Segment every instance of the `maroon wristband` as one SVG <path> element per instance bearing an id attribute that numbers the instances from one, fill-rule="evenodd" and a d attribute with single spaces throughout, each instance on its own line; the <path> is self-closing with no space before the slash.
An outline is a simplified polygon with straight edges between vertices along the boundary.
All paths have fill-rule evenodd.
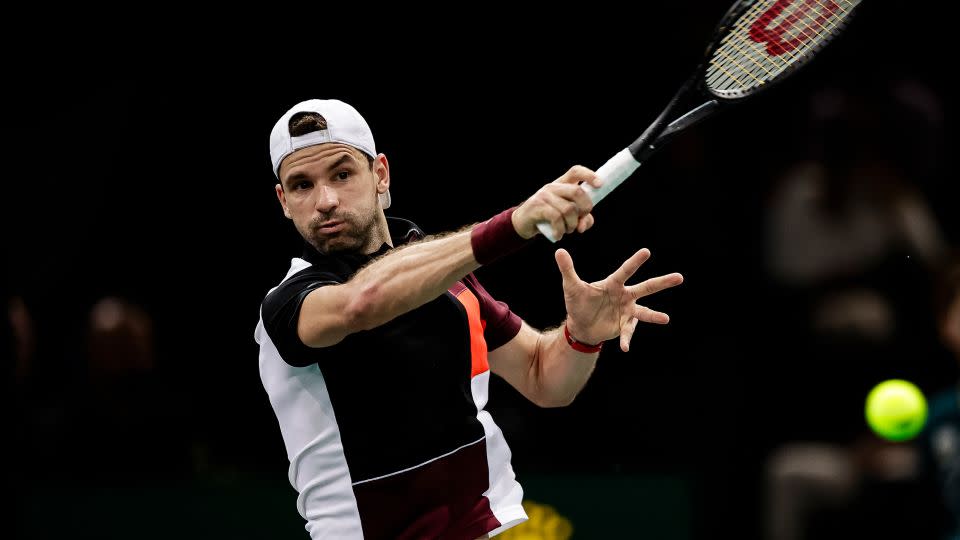
<path id="1" fill-rule="evenodd" d="M 594 353 L 598 352 L 602 349 L 603 341 L 595 345 L 586 344 L 578 341 L 570 334 L 566 324 L 564 324 L 564 336 L 567 342 L 573 349 L 583 353 Z"/>
<path id="2" fill-rule="evenodd" d="M 471 232 L 471 244 L 475 258 L 482 265 L 488 264 L 503 256 L 513 252 L 527 244 L 528 240 L 521 237 L 517 232 L 512 223 L 512 215 L 516 207 L 509 209 L 474 227 Z"/>

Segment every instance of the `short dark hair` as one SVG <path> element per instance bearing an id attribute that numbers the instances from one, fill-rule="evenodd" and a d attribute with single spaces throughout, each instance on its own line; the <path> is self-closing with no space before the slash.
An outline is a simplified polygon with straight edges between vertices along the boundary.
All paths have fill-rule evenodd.
<path id="1" fill-rule="evenodd" d="M 295 114 L 290 118 L 288 126 L 289 132 L 292 137 L 302 136 L 313 132 L 327 129 L 327 122 L 323 116 L 315 112 L 300 112 Z M 361 150 L 357 149 L 366 157 L 369 166 L 371 170 L 375 161 L 374 157 Z"/>

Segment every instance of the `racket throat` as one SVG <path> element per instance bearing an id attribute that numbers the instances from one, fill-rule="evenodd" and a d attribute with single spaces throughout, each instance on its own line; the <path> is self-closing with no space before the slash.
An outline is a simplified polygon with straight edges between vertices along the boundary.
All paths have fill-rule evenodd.
<path id="1" fill-rule="evenodd" d="M 720 106 L 720 102 L 714 99 L 704 103 L 668 124 L 653 142 L 642 136 L 629 147 L 630 152 L 638 162 L 643 162 L 680 132 L 706 118 L 716 111 Z"/>

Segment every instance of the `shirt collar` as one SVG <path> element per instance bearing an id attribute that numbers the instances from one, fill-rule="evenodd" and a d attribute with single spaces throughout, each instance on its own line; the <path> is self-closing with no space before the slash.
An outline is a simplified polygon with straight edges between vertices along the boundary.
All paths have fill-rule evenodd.
<path id="1" fill-rule="evenodd" d="M 303 259 L 313 263 L 323 259 L 332 257 L 343 260 L 354 267 L 364 264 L 373 258 L 383 254 L 392 249 L 388 243 L 384 242 L 379 249 L 370 254 L 354 253 L 339 253 L 333 256 L 321 253 L 305 240 L 303 254 Z M 402 218 L 394 217 L 386 217 L 388 228 L 394 248 L 425 237 L 425 233 L 413 222 Z"/>

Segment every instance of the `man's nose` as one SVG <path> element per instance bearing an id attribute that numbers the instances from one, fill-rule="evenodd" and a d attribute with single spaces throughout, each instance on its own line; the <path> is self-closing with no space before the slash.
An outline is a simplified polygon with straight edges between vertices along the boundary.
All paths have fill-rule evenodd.
<path id="1" fill-rule="evenodd" d="M 316 203 L 316 209 L 322 213 L 326 213 L 338 206 L 339 202 L 336 190 L 328 186 L 320 186 L 318 196 Z"/>

